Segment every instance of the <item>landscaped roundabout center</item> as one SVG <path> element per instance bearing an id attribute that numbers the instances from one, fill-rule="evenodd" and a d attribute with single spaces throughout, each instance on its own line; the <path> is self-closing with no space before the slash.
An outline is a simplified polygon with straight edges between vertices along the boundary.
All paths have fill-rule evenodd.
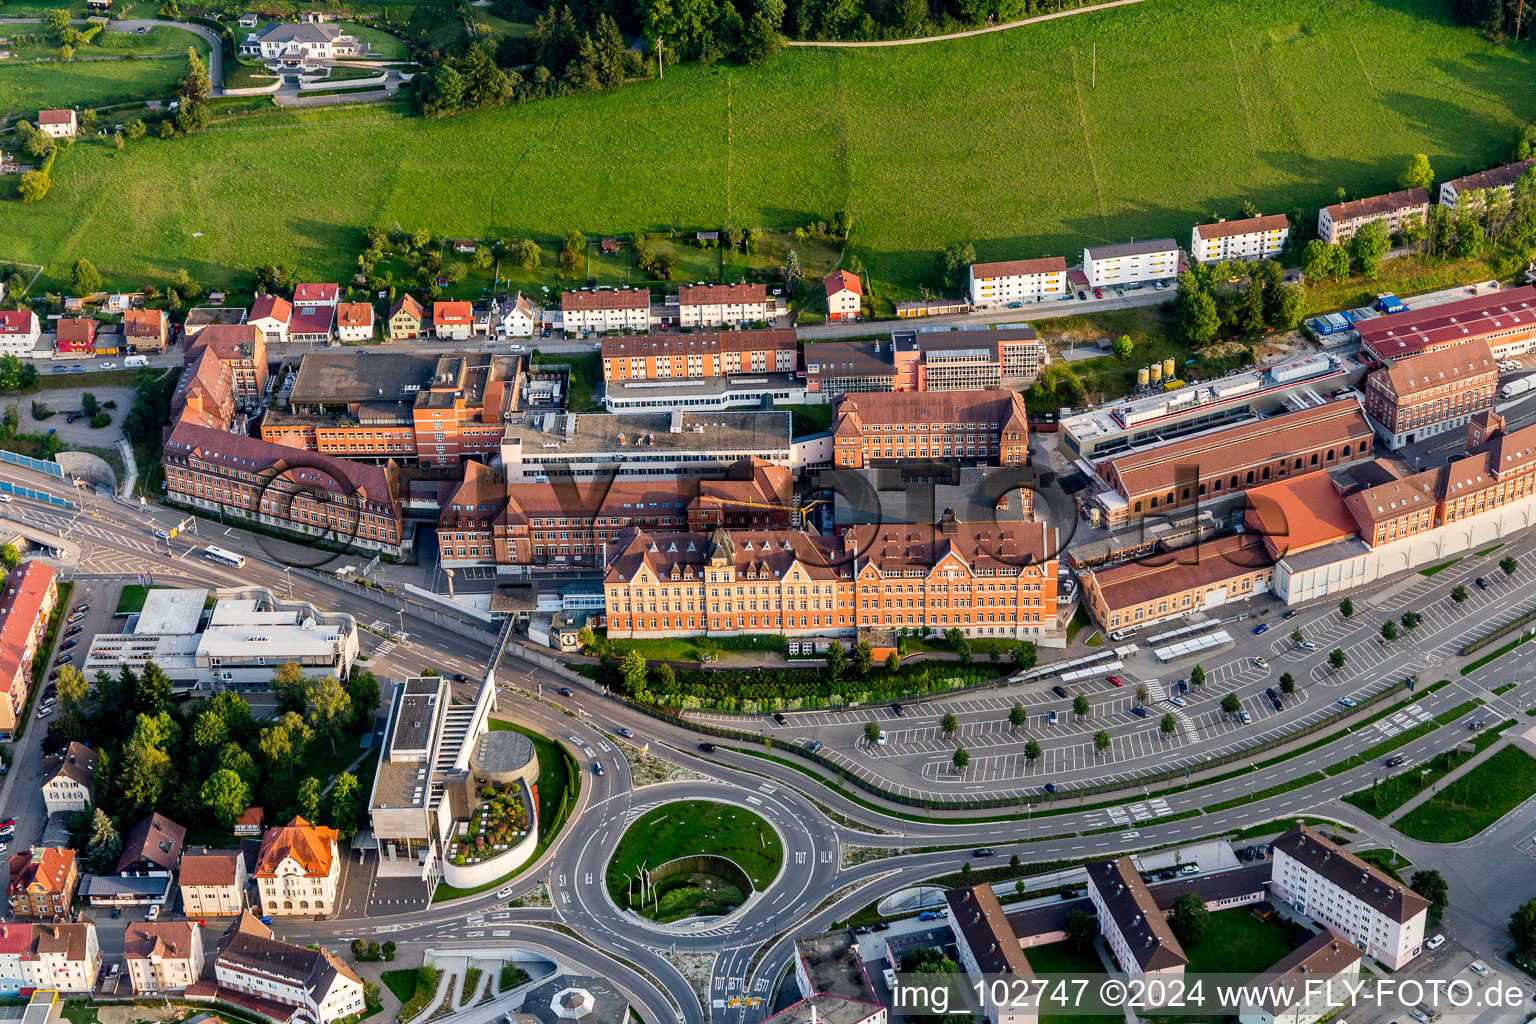
<path id="1" fill-rule="evenodd" d="M 660 923 L 726 915 L 773 882 L 783 867 L 783 844 L 778 832 L 762 817 L 741 806 L 716 801 L 694 800 L 670 802 L 646 811 L 630 825 L 621 838 L 605 872 L 608 892 L 617 905 Z"/>

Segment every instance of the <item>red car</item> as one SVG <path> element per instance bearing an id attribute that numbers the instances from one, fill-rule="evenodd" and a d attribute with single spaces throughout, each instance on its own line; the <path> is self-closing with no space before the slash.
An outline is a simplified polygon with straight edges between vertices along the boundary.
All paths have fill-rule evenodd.
<path id="1" fill-rule="evenodd" d="M 1103 299 L 1103 294 L 1102 289 L 1097 287 L 1093 289 L 1095 298 Z"/>
<path id="2" fill-rule="evenodd" d="M 1111 675 L 1107 677 L 1107 681 L 1113 686 L 1118 688 L 1124 685 L 1123 681 L 1120 677 Z"/>

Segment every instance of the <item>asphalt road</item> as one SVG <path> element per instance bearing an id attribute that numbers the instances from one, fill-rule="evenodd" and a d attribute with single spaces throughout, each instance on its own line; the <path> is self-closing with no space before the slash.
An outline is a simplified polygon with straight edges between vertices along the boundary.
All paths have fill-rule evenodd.
<path id="1" fill-rule="evenodd" d="M 767 1005 L 730 1007 L 722 1002 L 738 996 L 766 998 L 788 958 L 791 937 L 815 932 L 878 897 L 914 882 L 957 868 L 982 844 L 1028 861 L 1101 856 L 1215 835 L 1318 808 L 1382 775 L 1382 764 L 1364 761 L 1320 782 L 1221 810 L 1205 809 L 1320 770 L 1470 699 L 1485 700 L 1485 719 L 1518 714 L 1536 695 L 1530 681 L 1499 697 L 1487 689 L 1509 679 L 1509 665 L 1497 662 L 1463 679 L 1452 671 L 1454 657 L 1432 667 L 1455 683 L 1372 726 L 1354 730 L 1323 748 L 1247 777 L 1098 808 L 1002 822 L 963 821 L 925 813 L 895 814 L 856 802 L 784 764 L 722 749 L 706 757 L 697 752 L 698 734 L 629 709 L 583 687 L 570 699 L 552 697 L 555 675 L 508 657 L 495 670 L 504 686 L 544 687 L 544 700 L 503 689 L 502 712 L 529 722 L 573 750 L 583 767 L 581 800 L 562 838 L 513 885 L 513 899 L 544 883 L 552 906 L 513 910 L 492 892 L 427 908 L 390 903 L 379 884 L 340 917 L 324 922 L 280 922 L 279 934 L 293 941 L 344 945 L 351 936 L 388 936 L 402 943 L 448 948 L 541 941 L 568 963 L 617 979 L 652 1021 L 705 1019 L 670 950 L 715 954 L 706 992 L 711 1018 L 748 1022 L 766 1015 Z M 778 879 L 727 922 L 680 932 L 628 915 L 609 902 L 602 871 L 627 822 L 661 800 L 698 796 L 740 803 L 769 818 L 785 836 L 786 864 Z M 154 570 L 159 580 L 216 585 L 263 585 L 371 621 L 394 610 L 373 598 L 282 571 L 267 542 L 202 524 L 195 544 L 166 550 L 149 532 L 178 518 L 168 510 L 132 508 L 97 498 L 76 514 L 63 514 L 20 499 L 0 509 L 0 515 L 68 530 L 83 546 L 79 578 L 93 587 L 124 572 Z M 1364 677 L 1390 681 L 1415 657 L 1427 660 L 1468 630 L 1521 605 L 1533 581 L 1518 573 L 1501 592 L 1475 590 L 1467 606 L 1434 611 L 1456 578 L 1482 570 L 1471 562 L 1433 577 L 1393 581 L 1378 595 L 1356 595 L 1356 621 L 1332 622 L 1337 612 L 1322 608 L 1299 619 L 1328 645 L 1347 644 Z M 426 666 L 463 665 L 473 679 L 491 648 L 476 631 L 435 629 L 405 611 L 408 642 L 376 655 L 375 672 L 406 674 Z M 694 778 L 637 788 L 610 732 L 622 726 Z M 1368 638 L 1375 617 L 1394 613 L 1405 601 L 1427 617 L 1412 646 L 1371 655 Z M 28 730 L 4 802 L 34 820 L 35 782 L 39 730 Z M 1396 750 L 1415 763 L 1457 743 L 1466 733 L 1457 720 Z M 226 570 L 187 552 L 209 541 L 242 548 L 251 556 L 245 571 Z M 1319 676 L 1304 656 L 1292 668 L 1321 694 L 1347 692 Z M 1254 640 L 1270 646 L 1273 666 L 1287 659 L 1285 629 Z M 863 846 L 873 859 L 844 862 L 844 851 Z M 1490 873 L 1487 884 L 1510 885 L 1509 876 Z M 0 476 L 28 475 L 25 471 L 3 466 Z M 589 769 L 596 759 L 608 769 L 599 777 Z M 1492 906 L 1505 896 L 1478 892 Z M 1187 812 L 1196 816 L 1150 824 Z"/>

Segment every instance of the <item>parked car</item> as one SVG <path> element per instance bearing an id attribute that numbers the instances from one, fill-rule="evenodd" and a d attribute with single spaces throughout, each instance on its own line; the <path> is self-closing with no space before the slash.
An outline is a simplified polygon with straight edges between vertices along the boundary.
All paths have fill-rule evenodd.
<path id="1" fill-rule="evenodd" d="M 1158 873 L 1157 879 L 1166 881 L 1178 877 L 1178 872 L 1173 869 L 1166 869 Z"/>
<path id="2" fill-rule="evenodd" d="M 811 753 L 816 753 L 824 745 L 819 741 L 813 740 L 806 746 L 806 750 Z"/>
<path id="3" fill-rule="evenodd" d="M 1255 859 L 1256 853 L 1254 846 L 1247 846 L 1243 852 L 1243 861 L 1252 861 Z"/>
<path id="4" fill-rule="evenodd" d="M 1252 630 L 1252 634 L 1256 636 L 1261 635 L 1269 630 L 1270 626 L 1266 623 L 1262 623 Z"/>
<path id="5" fill-rule="evenodd" d="M 74 638 L 70 638 L 63 641 L 59 648 L 62 651 L 72 650 L 78 643 L 78 639 Z"/>
<path id="6" fill-rule="evenodd" d="M 1056 696 L 1060 698 L 1065 699 L 1069 696 L 1067 691 L 1064 686 L 1056 685 L 1051 688 L 1051 692 Z"/>
<path id="7" fill-rule="evenodd" d="M 1484 577 L 1477 577 L 1474 582 L 1479 589 L 1486 590 L 1489 585 Z"/>
<path id="8" fill-rule="evenodd" d="M 1437 934 L 1425 941 L 1425 948 L 1432 950 L 1437 949 L 1446 942 L 1446 937 L 1442 934 Z"/>
<path id="9" fill-rule="evenodd" d="M 894 716 L 899 717 L 904 716 L 904 709 L 902 703 L 894 703 L 889 707 Z"/>
<path id="10" fill-rule="evenodd" d="M 1298 613 L 1296 609 L 1287 609 L 1282 615 L 1282 619 L 1288 620 Z"/>
<path id="11" fill-rule="evenodd" d="M 1268 667 L 1268 663 L 1266 659 L 1262 657 L 1256 657 L 1253 659 L 1256 666 L 1262 669 Z"/>
<path id="12" fill-rule="evenodd" d="M 775 712 L 772 716 L 776 723 L 782 726 L 787 724 L 787 718 L 781 713 Z"/>
<path id="13" fill-rule="evenodd" d="M 698 743 L 698 748 L 701 752 L 708 753 L 714 752 L 716 748 L 715 744 L 706 741 Z"/>
<path id="14" fill-rule="evenodd" d="M 1180 875 L 1190 875 L 1198 872 L 1198 865 L 1194 864 L 1185 864 L 1180 869 Z"/>
<path id="15" fill-rule="evenodd" d="M 1056 794 L 1058 790 L 1054 783 L 1046 783 L 1043 788 L 1043 791 L 1047 794 Z"/>
<path id="16" fill-rule="evenodd" d="M 936 920 L 940 917 L 936 911 L 924 911 L 919 914 L 919 921 L 931 921 Z"/>
<path id="17" fill-rule="evenodd" d="M 1080 289 L 1077 293 L 1077 299 L 1085 301 L 1087 297 L 1086 292 Z"/>
<path id="18" fill-rule="evenodd" d="M 1047 725 L 1054 726 L 1058 724 L 1058 715 L 1055 710 L 1048 712 L 1046 719 Z"/>
<path id="19" fill-rule="evenodd" d="M 1107 676 L 1107 682 L 1114 687 L 1119 688 L 1123 687 L 1124 683 L 1120 677 L 1113 675 Z"/>
<path id="20" fill-rule="evenodd" d="M 157 921 L 160 914 L 161 907 L 158 903 L 151 906 L 147 915 L 147 920 L 152 922 Z"/>
<path id="21" fill-rule="evenodd" d="M 81 614 L 88 612 L 90 608 L 89 603 L 82 602 L 82 603 L 76 605 L 72 610 L 72 614 L 78 613 Z"/>
<path id="22" fill-rule="evenodd" d="M 1304 650 L 1309 651 L 1315 651 L 1318 649 L 1318 645 L 1312 641 L 1305 640 L 1300 643 L 1299 647 Z"/>
<path id="23" fill-rule="evenodd" d="M 1137 706 L 1130 709 L 1130 713 L 1136 717 L 1144 719 L 1148 717 L 1149 713 L 1146 708 Z"/>
<path id="24" fill-rule="evenodd" d="M 1241 725 L 1250 725 L 1252 720 L 1249 711 L 1244 710 L 1239 713 L 1238 718 Z"/>
<path id="25" fill-rule="evenodd" d="M 1346 708 L 1351 708 L 1356 707 L 1358 703 L 1352 699 L 1347 697 L 1340 697 L 1336 703 L 1340 706 Z"/>
<path id="26" fill-rule="evenodd" d="M 876 745 L 885 745 L 887 741 L 887 733 L 883 730 L 879 730 L 876 740 Z"/>
<path id="27" fill-rule="evenodd" d="M 1187 679 L 1182 678 L 1177 681 L 1177 690 L 1181 693 L 1187 693 L 1189 688 Z"/>
<path id="28" fill-rule="evenodd" d="M 1490 970 L 1485 964 L 1475 959 L 1469 966 L 1469 969 L 1480 976 L 1486 977 L 1490 974 Z"/>
<path id="29" fill-rule="evenodd" d="M 67 652 L 59 655 L 55 660 L 54 665 L 59 666 L 73 662 L 73 653 Z"/>
<path id="30" fill-rule="evenodd" d="M 1095 298 L 1099 299 L 1103 299 L 1103 292 L 1101 288 L 1095 287 L 1093 291 Z"/>

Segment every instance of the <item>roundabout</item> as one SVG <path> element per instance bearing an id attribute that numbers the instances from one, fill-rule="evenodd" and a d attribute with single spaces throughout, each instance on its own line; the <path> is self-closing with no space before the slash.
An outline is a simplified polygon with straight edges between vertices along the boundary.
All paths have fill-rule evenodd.
<path id="1" fill-rule="evenodd" d="M 719 919 L 739 909 L 774 882 L 784 868 L 784 842 L 777 829 L 763 817 L 741 805 L 709 800 L 675 800 L 650 808 L 636 818 L 625 831 L 608 862 L 604 876 L 608 894 L 616 906 L 661 925 L 692 919 Z"/>

